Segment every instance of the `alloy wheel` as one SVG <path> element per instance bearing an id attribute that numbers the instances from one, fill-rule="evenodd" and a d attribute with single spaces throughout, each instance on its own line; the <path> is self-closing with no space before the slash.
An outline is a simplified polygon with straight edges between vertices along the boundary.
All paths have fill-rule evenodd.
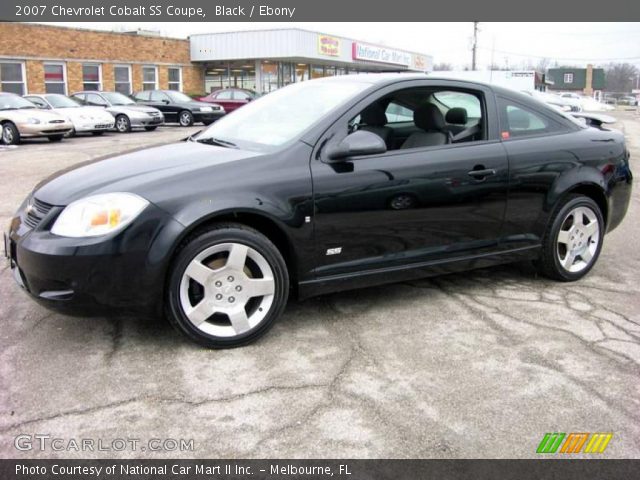
<path id="1" fill-rule="evenodd" d="M 559 262 L 566 271 L 573 273 L 579 273 L 590 265 L 594 256 L 598 250 L 600 239 L 600 226 L 597 215 L 591 208 L 585 206 L 581 206 L 573 209 L 567 214 L 558 233 L 556 245 L 556 252 Z"/>
<path id="2" fill-rule="evenodd" d="M 7 125 L 3 127 L 2 134 L 2 139 L 4 143 L 8 145 L 12 143 L 14 139 L 13 131 L 12 130 L 10 126 Z"/>
<path id="3" fill-rule="evenodd" d="M 204 333 L 219 337 L 233 337 L 244 333 L 257 327 L 266 317 L 274 301 L 275 285 L 274 273 L 267 260 L 257 250 L 240 243 L 221 243 L 207 248 L 195 256 L 187 266 L 182 275 L 179 295 L 181 308 L 191 324 Z"/>
<path id="4" fill-rule="evenodd" d="M 186 112 L 183 112 L 180 116 L 180 124 L 183 126 L 189 126 L 191 123 L 191 117 L 190 113 Z"/>
<path id="5" fill-rule="evenodd" d="M 116 123 L 116 127 L 119 132 L 126 132 L 128 128 L 127 119 L 123 116 L 121 116 L 117 118 Z"/>

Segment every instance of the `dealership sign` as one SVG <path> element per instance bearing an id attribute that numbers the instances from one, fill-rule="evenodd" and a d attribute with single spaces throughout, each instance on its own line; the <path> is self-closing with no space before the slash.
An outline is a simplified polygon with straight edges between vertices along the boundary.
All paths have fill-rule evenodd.
<path id="1" fill-rule="evenodd" d="M 326 35 L 318 35 L 318 53 L 322 55 L 329 56 L 340 56 L 340 39 L 338 38 Z"/>
<path id="2" fill-rule="evenodd" d="M 373 62 L 406 66 L 410 66 L 412 62 L 412 57 L 409 53 L 380 46 L 376 46 L 357 42 L 353 42 L 352 47 L 352 58 L 355 60 L 363 60 Z"/>

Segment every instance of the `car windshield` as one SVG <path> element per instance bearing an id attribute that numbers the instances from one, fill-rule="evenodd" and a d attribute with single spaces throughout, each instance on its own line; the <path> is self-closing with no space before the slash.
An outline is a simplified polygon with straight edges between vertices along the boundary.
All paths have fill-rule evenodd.
<path id="1" fill-rule="evenodd" d="M 0 95 L 0 110 L 28 109 L 35 109 L 36 107 L 33 103 L 19 96 L 15 95 Z"/>
<path id="2" fill-rule="evenodd" d="M 331 111 L 343 103 L 371 86 L 368 82 L 346 80 L 334 81 L 317 80 L 293 84 L 263 96 L 219 120 L 194 139 L 198 141 L 215 143 L 261 151 L 272 150 L 294 139 Z"/>
<path id="3" fill-rule="evenodd" d="M 108 100 L 111 104 L 115 106 L 122 105 L 128 105 L 135 104 L 135 102 L 129 98 L 122 94 L 117 92 L 102 92 L 103 97 Z"/>
<path id="4" fill-rule="evenodd" d="M 74 100 L 70 99 L 70 98 L 60 94 L 50 94 L 45 96 L 45 98 L 52 107 L 53 108 L 79 108 L 81 105 Z"/>
<path id="5" fill-rule="evenodd" d="M 166 94 L 170 99 L 171 101 L 176 102 L 191 102 L 192 100 L 190 97 L 183 93 L 176 91 L 167 91 Z"/>

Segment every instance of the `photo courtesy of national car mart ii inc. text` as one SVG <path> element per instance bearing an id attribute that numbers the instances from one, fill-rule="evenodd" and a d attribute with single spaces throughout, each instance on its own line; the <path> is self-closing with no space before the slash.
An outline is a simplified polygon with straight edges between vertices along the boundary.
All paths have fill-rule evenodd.
<path id="1" fill-rule="evenodd" d="M 261 1 L 255 2 L 61 0 L 40 5 L 20 1 L 0 6 L 0 217 L 3 263 L 0 273 L 0 479 L 34 480 L 317 479 L 455 479 L 634 478 L 640 466 L 640 393 L 640 252 L 632 241 L 640 235 L 638 191 L 633 187 L 640 145 L 640 7 L 615 0 L 608 4 L 539 1 L 447 4 Z"/>

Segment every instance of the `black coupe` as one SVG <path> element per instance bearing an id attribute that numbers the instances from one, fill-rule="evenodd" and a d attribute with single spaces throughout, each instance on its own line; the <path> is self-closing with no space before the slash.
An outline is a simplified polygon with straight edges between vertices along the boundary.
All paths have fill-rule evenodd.
<path id="1" fill-rule="evenodd" d="M 606 233 L 620 225 L 629 205 L 632 183 L 628 151 L 621 133 L 606 128 L 597 116 L 570 117 L 526 95 L 489 85 L 410 74 L 372 74 L 321 79 L 294 84 L 258 99 L 185 141 L 114 156 L 65 170 L 39 184 L 20 207 L 11 225 L 7 248 L 15 278 L 33 297 L 49 305 L 120 307 L 158 313 L 164 311 L 173 325 L 192 339 L 212 348 L 242 345 L 261 337 L 282 313 L 289 296 L 303 297 L 527 259 L 534 260 L 543 274 L 561 281 L 579 280 L 595 265 Z"/>
<path id="2" fill-rule="evenodd" d="M 226 114 L 223 107 L 219 105 L 194 100 L 185 94 L 177 91 L 169 90 L 148 90 L 135 93 L 132 97 L 137 103 L 156 108 L 162 112 L 167 122 L 176 122 L 185 127 L 193 125 L 195 123 L 202 123 L 207 126 Z"/>

